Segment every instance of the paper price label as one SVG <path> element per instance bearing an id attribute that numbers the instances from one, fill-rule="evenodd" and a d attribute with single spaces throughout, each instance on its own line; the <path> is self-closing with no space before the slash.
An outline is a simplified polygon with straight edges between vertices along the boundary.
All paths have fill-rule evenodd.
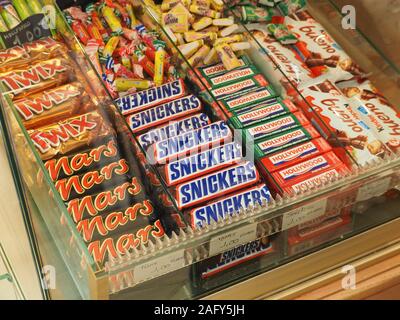
<path id="1" fill-rule="evenodd" d="M 391 177 L 386 177 L 386 178 L 375 181 L 368 183 L 363 186 L 359 188 L 356 200 L 358 202 L 364 201 L 372 198 L 380 196 L 389 190 L 391 181 Z"/>
<path id="2" fill-rule="evenodd" d="M 135 283 L 138 283 L 164 275 L 177 270 L 184 267 L 185 265 L 184 250 L 179 250 L 179 251 L 171 253 L 136 266 L 134 268 L 134 279 Z"/>
<path id="3" fill-rule="evenodd" d="M 288 212 L 283 215 L 282 227 L 282 231 L 289 229 L 309 221 L 318 218 L 326 213 L 327 199 L 321 200 L 304 206 Z"/>
<path id="4" fill-rule="evenodd" d="M 231 249 L 243 244 L 251 242 L 257 239 L 257 224 L 256 223 L 247 225 L 238 229 L 228 232 L 216 237 L 212 238 L 210 242 L 210 248 L 209 252 L 210 256 L 212 256 Z"/>

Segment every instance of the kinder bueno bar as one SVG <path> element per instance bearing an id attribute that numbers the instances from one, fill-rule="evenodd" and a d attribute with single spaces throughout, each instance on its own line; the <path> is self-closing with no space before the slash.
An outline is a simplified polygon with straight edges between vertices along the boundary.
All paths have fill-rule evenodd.
<path id="1" fill-rule="evenodd" d="M 120 210 L 130 204 L 146 200 L 145 195 L 145 190 L 143 186 L 135 176 L 130 180 L 128 180 L 107 190 L 102 191 L 94 195 L 90 195 L 74 199 L 67 203 L 67 209 L 76 224 L 80 221 L 92 218 L 96 216 Z"/>
<path id="2" fill-rule="evenodd" d="M 138 140 L 141 146 L 146 150 L 151 145 L 157 142 L 169 139 L 170 138 L 178 136 L 189 131 L 195 130 L 210 124 L 210 120 L 206 114 L 201 113 L 195 115 L 174 121 L 170 122 L 163 126 L 158 127 L 138 136 Z"/>
<path id="3" fill-rule="evenodd" d="M 290 167 L 305 161 L 316 156 L 332 151 L 332 149 L 325 139 L 319 138 L 310 141 L 276 153 L 265 158 L 261 160 L 262 163 L 267 170 L 272 173 L 281 170 L 285 168 Z"/>
<path id="4" fill-rule="evenodd" d="M 274 252 L 275 251 L 273 243 L 269 241 L 267 237 L 263 237 L 265 238 L 258 239 L 249 243 L 241 245 L 225 252 L 219 255 L 214 258 L 208 259 L 199 263 L 202 264 L 208 263 L 207 264 L 206 270 L 201 273 L 201 278 L 206 279 L 210 278 L 220 273 L 230 269 L 243 263 Z"/>
<path id="5" fill-rule="evenodd" d="M 195 95 L 190 95 L 185 97 L 168 102 L 150 109 L 145 110 L 134 114 L 127 117 L 127 121 L 133 133 L 137 133 L 142 132 L 150 128 L 153 128 L 159 125 L 169 121 L 196 113 L 201 111 L 202 105 L 199 99 Z"/>
<path id="6" fill-rule="evenodd" d="M 286 131 L 277 135 L 270 137 L 255 144 L 255 153 L 257 158 L 261 158 L 291 147 L 298 144 L 305 142 L 311 141 L 313 139 L 320 137 L 320 134 L 315 130 L 313 126 L 309 125 L 302 128 L 298 128 Z"/>
<path id="7" fill-rule="evenodd" d="M 221 196 L 228 193 L 256 184 L 259 180 L 259 174 L 254 164 L 254 163 L 247 161 L 208 175 L 182 184 L 172 189 L 175 198 L 179 209 L 189 208 Z"/>
<path id="8" fill-rule="evenodd" d="M 37 93 L 47 89 L 62 85 L 68 82 L 75 80 L 75 74 L 74 69 L 69 60 L 62 58 L 55 58 L 53 59 L 39 62 L 28 67 L 18 69 L 8 72 L 0 74 L 0 82 L 5 88 L 5 93 L 10 95 L 14 99 L 21 98 L 29 94 Z"/>
<path id="9" fill-rule="evenodd" d="M 244 95 L 240 95 L 221 100 L 219 102 L 226 110 L 231 111 L 237 110 L 242 108 L 246 108 L 260 104 L 277 96 L 271 87 L 267 87 L 263 88 L 260 88 L 250 92 L 245 93 Z"/>
<path id="10" fill-rule="evenodd" d="M 236 112 L 232 113 L 236 116 L 231 119 L 232 124 L 236 127 L 240 129 L 245 128 L 266 120 L 271 120 L 277 117 L 290 114 L 298 111 L 297 107 L 289 100 L 282 101 L 284 100 L 277 98 L 269 101 L 256 106 L 244 109 L 240 109 Z"/>
<path id="11" fill-rule="evenodd" d="M 293 46 L 307 66 L 313 71 L 314 75 L 318 76 L 329 71 L 333 78 L 334 82 L 340 81 L 362 76 L 364 72 L 343 50 L 327 32 L 305 9 L 285 17 L 285 23 L 293 34 L 300 40 L 297 44 Z"/>
<path id="12" fill-rule="evenodd" d="M 75 151 L 93 146 L 108 137 L 114 136 L 115 132 L 100 114 L 96 111 L 86 114 L 77 116 L 66 120 L 59 123 L 29 131 L 28 132 L 32 141 L 39 152 L 42 160 L 47 160 L 59 155 L 65 155 Z"/>
<path id="13" fill-rule="evenodd" d="M 79 175 L 77 175 L 62 179 L 55 182 L 55 186 L 64 202 L 87 195 L 96 194 L 102 190 L 106 190 L 114 186 L 130 180 L 135 174 L 125 159 L 121 159 L 111 163 L 97 170 L 92 171 Z"/>
<path id="14" fill-rule="evenodd" d="M 84 87 L 77 82 L 76 82 L 28 96 L 24 98 L 15 101 L 14 104 L 22 119 L 26 128 L 30 129 L 59 121 L 73 116 L 79 114 L 89 112 L 93 105 L 90 101 L 89 97 L 86 93 Z"/>
<path id="15" fill-rule="evenodd" d="M 321 171 L 326 169 L 335 167 L 339 163 L 341 163 L 339 159 L 333 152 L 329 152 L 297 164 L 293 166 L 280 170 L 274 173 L 273 176 L 276 181 L 279 185 L 284 185 L 290 181 L 298 179 L 305 179 Z"/>
<path id="16" fill-rule="evenodd" d="M 148 243 L 149 239 L 153 241 L 163 238 L 165 235 L 164 229 L 160 220 L 157 221 L 131 233 L 120 234 L 112 235 L 92 242 L 87 245 L 89 253 L 91 254 L 95 262 L 103 266 L 108 261 L 112 258 L 116 259 L 117 258 L 125 255 L 135 249 L 140 248 L 142 244 Z"/>
<path id="17" fill-rule="evenodd" d="M 234 164 L 240 162 L 242 159 L 242 149 L 240 145 L 234 142 L 218 147 L 172 162 L 170 162 L 159 170 L 166 182 L 168 186 L 173 186 L 187 181 Z"/>
<path id="18" fill-rule="evenodd" d="M 331 81 L 327 80 L 313 84 L 301 91 L 309 103 L 299 102 L 305 112 L 307 112 L 312 122 L 319 126 L 326 136 L 328 141 L 333 147 L 346 148 L 359 165 L 363 165 L 372 160 L 383 158 L 386 154 L 391 153 L 384 143 L 380 138 L 376 136 L 374 132 L 362 119 L 359 111 L 352 107 L 348 100 Z M 311 111 L 309 105 L 314 107 Z"/>
<path id="19" fill-rule="evenodd" d="M 121 111 L 123 115 L 128 115 L 132 113 L 144 110 L 151 107 L 184 97 L 186 94 L 186 88 L 184 83 L 182 79 L 181 79 L 156 87 L 142 91 L 117 99 L 116 102 Z"/>
<path id="20" fill-rule="evenodd" d="M 95 148 L 68 156 L 64 156 L 46 161 L 44 165 L 53 181 L 55 181 L 70 176 L 84 173 L 85 171 L 92 170 L 97 167 L 101 167 L 112 162 L 116 161 L 121 158 L 116 141 L 112 139 L 107 143 L 99 146 Z"/>
<path id="21" fill-rule="evenodd" d="M 205 225 L 209 225 L 213 222 L 218 222 L 224 219 L 229 215 L 233 215 L 243 209 L 247 209 L 250 205 L 254 205 L 258 204 L 261 205 L 271 200 L 271 194 L 268 188 L 265 184 L 263 184 L 226 196 L 203 206 L 187 211 L 185 214 L 192 228 L 200 228 Z"/>
<path id="22" fill-rule="evenodd" d="M 348 168 L 343 164 L 339 163 L 336 167 L 327 169 L 321 172 L 314 175 L 309 175 L 309 177 L 301 177 L 283 185 L 280 187 L 286 192 L 292 194 L 300 194 L 304 192 L 308 191 L 314 188 L 319 188 L 330 182 L 334 179 L 347 175 L 349 172 Z"/>
<path id="23" fill-rule="evenodd" d="M 201 128 L 199 129 L 188 132 L 176 137 L 170 138 L 167 140 L 161 141 L 154 144 L 151 149 L 153 151 L 154 159 L 154 163 L 163 164 L 177 159 L 190 153 L 194 153 L 203 148 L 211 147 L 211 146 L 224 143 L 232 140 L 232 133 L 226 122 L 220 121 Z"/>
<path id="24" fill-rule="evenodd" d="M 400 114 L 390 102 L 374 86 L 368 79 L 361 82 L 351 81 L 338 83 L 338 87 L 341 91 L 348 99 L 353 107 L 353 109 L 358 111 L 362 119 L 389 148 L 395 152 L 399 151 L 400 145 Z"/>
<path id="25" fill-rule="evenodd" d="M 250 65 L 235 69 L 226 73 L 225 73 L 208 78 L 205 78 L 203 82 L 205 82 L 207 89 L 215 89 L 223 87 L 232 84 L 236 83 L 239 81 L 245 80 L 251 78 L 259 74 L 258 70 L 254 65 Z"/>
<path id="26" fill-rule="evenodd" d="M 282 85 L 289 92 L 294 89 L 290 86 L 290 82 L 294 87 L 315 77 L 311 70 L 307 66 L 301 58 L 291 47 L 282 44 L 268 33 L 267 26 L 268 25 L 256 23 L 258 24 L 249 24 L 245 26 L 251 31 L 253 36 L 268 54 L 269 58 L 263 59 L 273 74 L 276 75 Z M 277 65 L 281 68 L 276 72 L 276 65 Z"/>
<path id="27" fill-rule="evenodd" d="M 295 128 L 299 127 L 303 127 L 310 124 L 310 123 L 301 111 L 299 111 L 293 114 L 289 114 L 270 120 L 266 122 L 257 124 L 245 129 L 246 135 L 248 139 L 257 140 L 275 135 L 275 134 L 279 133 Z M 235 123 L 235 128 L 237 125 Z"/>
<path id="28" fill-rule="evenodd" d="M 208 79 L 228 72 L 225 67 L 223 63 L 216 63 L 216 64 L 205 66 L 203 66 L 196 68 L 196 72 L 201 78 Z M 247 56 L 243 56 L 239 58 L 238 59 L 241 66 L 249 66 L 252 64 L 250 60 Z"/>

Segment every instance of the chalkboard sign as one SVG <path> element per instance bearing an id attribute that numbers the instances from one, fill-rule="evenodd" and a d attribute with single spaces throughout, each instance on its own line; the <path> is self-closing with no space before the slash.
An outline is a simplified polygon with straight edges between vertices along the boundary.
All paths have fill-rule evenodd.
<path id="1" fill-rule="evenodd" d="M 51 37 L 51 32 L 46 22 L 45 14 L 35 14 L 24 20 L 20 24 L 14 28 L 6 32 L 0 32 L 0 36 L 2 40 L 5 47 L 8 48 L 12 47 L 36 40 L 45 37 Z"/>

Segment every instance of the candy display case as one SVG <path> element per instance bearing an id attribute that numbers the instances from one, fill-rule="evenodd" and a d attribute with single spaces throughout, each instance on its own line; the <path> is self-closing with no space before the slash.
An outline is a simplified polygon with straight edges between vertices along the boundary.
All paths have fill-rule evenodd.
<path id="1" fill-rule="evenodd" d="M 373 235 L 373 228 L 388 228 L 398 222 L 398 193 L 400 161 L 396 153 L 362 163 L 350 152 L 339 144 L 340 139 L 314 109 L 297 85 L 275 62 L 246 25 L 237 24 L 246 40 L 245 54 L 260 76 L 268 80 L 270 88 L 284 98 L 290 97 L 315 117 L 315 124 L 330 137 L 337 155 L 349 168 L 344 175 L 331 177 L 292 195 L 278 184 L 275 177 L 256 159 L 258 173 L 271 191 L 263 200 L 251 200 L 246 207 L 229 209 L 219 216 L 215 212 L 198 224 L 189 219 L 185 209 L 191 207 L 175 196 L 174 188 L 151 160 L 143 156 L 146 150 L 137 135 L 130 115 L 125 120 L 127 102 L 149 90 L 141 87 L 151 85 L 149 80 L 135 82 L 139 90 L 117 99 L 107 76 L 95 72 L 102 70 L 81 37 L 73 35 L 77 25 L 67 19 L 58 7 L 54 5 L 56 16 L 53 37 L 67 44 L 68 50 L 62 56 L 70 67 L 69 72 L 82 84 L 91 112 L 99 116 L 96 123 L 106 123 L 104 130 L 91 135 L 82 143 L 82 138 L 72 139 L 76 148 L 66 143 L 54 143 L 44 152 L 38 149 L 45 136 L 35 140 L 36 134 L 31 128 L 44 131 L 38 117 L 40 126 L 21 118 L 16 99 L 8 94 L 3 81 L 2 112 L 3 130 L 15 176 L 25 186 L 21 200 L 30 203 L 32 231 L 44 265 L 55 265 L 69 289 L 59 288 L 49 292 L 52 298 L 115 299 L 189 299 L 205 297 L 264 273 L 271 274 L 305 259 L 309 253 L 324 250 L 337 243 L 350 246 L 353 238 L 364 233 Z M 64 168 L 64 176 L 51 169 L 51 162 L 78 155 L 83 159 L 90 148 L 99 148 L 102 134 L 118 145 L 117 161 L 125 160 L 132 169 L 129 179 L 136 179 L 136 188 L 143 192 L 128 205 L 153 203 L 154 211 L 145 213 L 145 207 L 140 207 L 138 220 L 132 218 L 134 226 L 127 225 L 126 219 L 120 226 L 110 223 L 105 230 L 88 227 L 79 215 L 72 209 L 82 195 L 99 195 L 125 181 L 114 177 L 106 184 L 80 191 L 76 188 L 64 193 L 67 183 L 73 184 Z M 168 45 L 164 50 L 172 57 L 170 63 L 177 68 L 171 75 L 173 83 L 186 93 L 201 97 L 208 125 L 219 124 L 220 133 L 227 131 L 223 121 L 233 127 L 232 114 L 222 107 L 216 97 L 216 92 L 198 72 L 191 59 L 176 45 L 170 31 L 162 25 L 156 8 L 144 3 L 133 7 L 137 17 L 148 31 L 153 29 Z M 398 106 L 397 82 L 399 75 L 373 47 L 353 29 L 348 36 L 340 26 L 340 14 L 329 1 L 309 1 L 308 9 L 345 49 L 352 58 L 368 71 L 373 82 L 394 105 Z M 341 262 L 343 257 L 333 257 L 328 261 L 297 273 L 299 278 L 293 279 L 294 274 L 266 289 L 272 292 L 297 281 L 327 269 Z M 374 250 L 397 236 L 392 233 L 353 249 L 352 254 L 356 256 Z M 119 203 L 112 219 L 121 219 L 129 213 Z M 53 114 L 46 124 L 68 120 L 57 114 Z M 91 169 L 79 167 L 74 173 L 82 177 Z M 94 217 L 102 211 L 98 208 L 89 215 Z M 215 197 L 206 199 L 212 204 L 219 199 Z M 250 150 L 250 140 L 246 140 L 245 150 Z M 83 113 L 78 110 L 67 117 Z M 255 182 L 245 187 L 255 187 Z M 101 63 L 112 63 L 109 59 Z"/>

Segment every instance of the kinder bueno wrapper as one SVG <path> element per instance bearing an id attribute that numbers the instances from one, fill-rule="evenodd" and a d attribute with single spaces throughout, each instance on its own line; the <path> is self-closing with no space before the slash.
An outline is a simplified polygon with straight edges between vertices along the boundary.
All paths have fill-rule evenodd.
<path id="1" fill-rule="evenodd" d="M 219 197 L 225 194 L 239 190 L 259 182 L 259 174 L 254 164 L 254 163 L 247 161 L 196 179 L 179 185 L 171 189 L 179 209 L 189 208 L 205 202 Z"/>
<path id="2" fill-rule="evenodd" d="M 173 161 L 181 158 L 188 154 L 193 154 L 204 148 L 209 148 L 216 145 L 220 145 L 227 142 L 232 141 L 232 133 L 226 122 L 220 121 L 201 128 L 196 130 L 190 131 L 179 136 L 155 143 L 149 150 L 148 155 L 153 153 L 153 159 L 149 159 L 158 164 L 164 164 L 170 161 Z"/>
<path id="3" fill-rule="evenodd" d="M 245 134 L 248 141 L 255 141 L 276 135 L 277 134 L 292 129 L 306 126 L 311 124 L 301 111 L 298 111 L 293 114 L 287 114 L 268 121 L 256 124 L 245 129 Z"/>
<path id="4" fill-rule="evenodd" d="M 342 82 L 337 84 L 338 87 L 341 91 L 348 99 L 353 108 L 358 111 L 362 119 L 369 127 L 373 129 L 376 135 L 394 152 L 398 152 L 400 145 L 400 113 L 395 108 L 374 86 L 368 79 L 361 82 L 353 81 Z"/>
<path id="5" fill-rule="evenodd" d="M 92 242 L 88 244 L 88 250 L 96 263 L 103 265 L 111 259 L 115 259 L 125 255 L 134 250 L 140 248 L 142 244 L 147 244 L 149 240 L 155 241 L 155 239 L 162 239 L 165 235 L 165 231 L 160 220 L 157 220 L 154 224 L 150 224 L 145 227 L 139 229 L 138 231 L 130 233 L 112 235 Z"/>
<path id="6" fill-rule="evenodd" d="M 375 135 L 373 130 L 363 121 L 358 110 L 351 106 L 348 99 L 339 91 L 339 89 L 328 80 L 316 81 L 315 85 L 310 85 L 301 92 L 308 102 L 306 105 L 304 101 L 299 102 L 302 106 L 304 111 L 308 113 L 309 118 L 317 125 L 328 141 L 334 147 L 342 148 L 344 147 L 348 150 L 355 161 L 360 165 L 364 165 L 369 161 L 382 158 L 390 152 L 381 138 Z M 309 110 L 309 106 L 313 106 L 313 110 Z M 315 111 L 318 115 L 316 117 Z"/>
<path id="7" fill-rule="evenodd" d="M 30 129 L 43 126 L 47 124 L 54 123 L 71 117 L 78 114 L 86 113 L 94 109 L 94 106 L 86 92 L 84 87 L 78 82 L 73 83 L 58 87 L 35 94 L 27 96 L 14 102 L 14 106 L 19 113 L 24 123 L 25 129 Z"/>
<path id="8" fill-rule="evenodd" d="M 289 94 L 295 94 L 293 87 L 291 85 L 296 86 L 315 77 L 311 70 L 306 65 L 296 51 L 293 50 L 291 46 L 283 45 L 268 33 L 267 26 L 260 24 L 251 24 L 246 26 L 251 32 L 256 41 L 265 49 L 268 55 L 264 60 L 269 66 L 271 71 L 279 80 L 282 85 Z M 281 70 L 276 70 L 277 65 Z"/>
<path id="9" fill-rule="evenodd" d="M 295 129 L 285 131 L 279 134 L 261 140 L 255 144 L 255 156 L 259 159 L 272 154 L 286 149 L 299 144 L 310 141 L 313 139 L 320 137 L 320 135 L 313 126 L 309 125 L 308 126 L 295 128 Z"/>
<path id="10" fill-rule="evenodd" d="M 318 138 L 308 142 L 300 144 L 295 146 L 268 156 L 261 160 L 261 162 L 268 171 L 272 173 L 281 170 L 285 168 L 290 167 L 305 161 L 316 156 L 332 151 L 332 149 L 328 143 L 322 138 Z"/>
<path id="11" fill-rule="evenodd" d="M 127 115 L 153 107 L 170 101 L 184 97 L 186 94 L 186 88 L 184 83 L 182 79 L 178 79 L 180 80 L 173 81 L 158 87 L 153 88 L 139 92 L 117 99 L 116 102 L 122 113 L 122 114 Z"/>
<path id="12" fill-rule="evenodd" d="M 166 124 L 150 130 L 145 133 L 139 135 L 137 138 L 140 144 L 145 151 L 153 144 L 160 141 L 166 140 L 170 138 L 178 136 L 189 131 L 195 130 L 205 126 L 209 125 L 211 122 L 208 116 L 204 113 L 200 113 L 192 116 L 169 122 Z"/>
<path id="13" fill-rule="evenodd" d="M 25 68 L 16 69 L 12 71 L 0 74 L 0 82 L 5 86 L 5 93 L 10 95 L 14 99 L 18 99 L 26 96 L 27 95 L 37 93 L 54 87 L 59 86 L 76 79 L 75 76 L 74 68 L 68 59 L 61 58 L 56 58 L 38 62 Z"/>
<path id="14" fill-rule="evenodd" d="M 127 121 L 133 133 L 139 133 L 169 121 L 196 113 L 201 111 L 202 105 L 199 99 L 195 95 L 191 95 L 179 99 L 156 106 L 156 107 L 139 112 L 127 117 Z"/>
<path id="15" fill-rule="evenodd" d="M 334 82 L 343 80 L 347 80 L 365 75 L 363 71 L 344 51 L 339 45 L 313 17 L 305 9 L 285 17 L 284 22 L 300 41 L 294 47 L 307 66 L 313 71 L 314 75 L 318 76 L 329 71 Z"/>
<path id="16" fill-rule="evenodd" d="M 101 115 L 96 111 L 71 118 L 56 124 L 27 131 L 31 139 L 43 160 L 47 160 L 59 155 L 64 155 L 86 148 L 93 146 L 107 138 L 115 135 L 114 131 Z"/>
<path id="17" fill-rule="evenodd" d="M 237 163 L 241 161 L 243 157 L 241 146 L 235 142 L 231 142 L 219 147 L 214 148 L 173 162 L 171 162 L 164 166 L 159 168 L 159 171 L 165 180 L 168 186 L 173 186 L 212 172 Z"/>
<path id="18" fill-rule="evenodd" d="M 284 101 L 280 98 L 275 98 L 277 99 L 272 99 L 265 103 L 251 107 L 237 110 L 232 112 L 234 116 L 231 120 L 232 124 L 237 128 L 246 128 L 258 123 L 276 118 L 281 116 L 290 114 L 298 111 L 297 107 L 289 100 L 284 100 Z"/>
<path id="19" fill-rule="evenodd" d="M 257 204 L 262 205 L 270 201 L 272 197 L 268 188 L 265 184 L 261 184 L 226 196 L 200 207 L 186 211 L 184 214 L 189 223 L 193 229 L 201 228 L 212 223 L 216 223 L 224 219 L 229 215 L 233 215 L 239 212 Z"/>
<path id="20" fill-rule="evenodd" d="M 45 38 L 32 42 L 27 43 L 4 50 L 0 50 L 0 72 L 4 72 L 25 67 L 27 67 L 37 61 L 41 60 L 45 60 L 56 57 L 61 56 L 65 56 L 68 50 L 65 45 L 50 38 Z"/>

